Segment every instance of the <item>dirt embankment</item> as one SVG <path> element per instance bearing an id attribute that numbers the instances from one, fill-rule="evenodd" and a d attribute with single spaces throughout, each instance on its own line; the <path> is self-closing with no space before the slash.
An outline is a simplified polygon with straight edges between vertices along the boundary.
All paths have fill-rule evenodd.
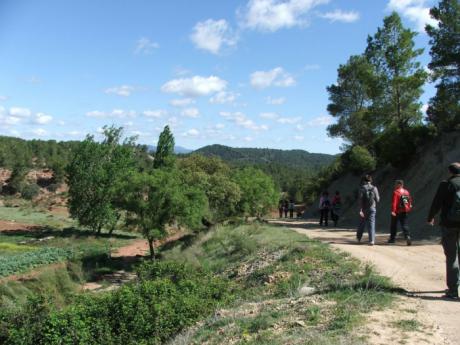
<path id="1" fill-rule="evenodd" d="M 447 178 L 447 166 L 454 161 L 460 161 L 460 131 L 443 135 L 431 144 L 420 148 L 408 168 L 401 170 L 390 167 L 383 168 L 374 173 L 374 181 L 380 192 L 381 200 L 377 210 L 377 232 L 389 232 L 390 220 L 390 207 L 394 183 L 395 179 L 403 179 L 414 199 L 415 207 L 409 218 L 409 223 L 413 237 L 418 238 L 428 238 L 440 235 L 438 230 L 426 224 L 426 219 L 432 200 L 440 181 Z M 342 195 L 343 205 L 341 223 L 351 226 L 357 225 L 359 208 L 357 200 L 358 190 L 361 177 L 349 173 L 334 181 L 329 188 L 329 192 L 334 193 L 337 189 Z"/>

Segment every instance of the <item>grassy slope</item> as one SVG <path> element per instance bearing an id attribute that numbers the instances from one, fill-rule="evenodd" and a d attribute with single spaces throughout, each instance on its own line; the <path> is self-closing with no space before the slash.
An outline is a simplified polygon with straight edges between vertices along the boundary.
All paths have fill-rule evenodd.
<path id="1" fill-rule="evenodd" d="M 197 243 L 184 249 L 179 246 L 162 253 L 165 259 L 185 261 L 211 270 L 216 274 L 229 278 L 236 283 L 234 292 L 236 301 L 232 306 L 218 311 L 214 316 L 204 321 L 173 340 L 170 344 L 219 344 L 228 342 L 250 344 L 356 344 L 365 342 L 362 337 L 352 331 L 364 318 L 366 312 L 388 306 L 392 300 L 392 288 L 387 280 L 378 276 L 368 267 L 364 267 L 358 262 L 345 254 L 332 251 L 329 246 L 312 240 L 286 229 L 257 225 L 219 228 L 214 232 L 204 235 Z M 298 292 L 302 286 L 314 287 L 317 292 L 310 296 L 303 296 Z"/>

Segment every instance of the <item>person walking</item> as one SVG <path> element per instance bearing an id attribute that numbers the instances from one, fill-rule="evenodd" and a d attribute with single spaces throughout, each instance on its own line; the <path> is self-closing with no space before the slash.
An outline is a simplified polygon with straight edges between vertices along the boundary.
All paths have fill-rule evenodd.
<path id="1" fill-rule="evenodd" d="M 341 198 L 339 190 L 338 192 L 337 190 L 332 200 L 331 206 L 331 219 L 332 219 L 334 223 L 334 227 L 337 227 L 338 221 L 340 216 L 341 202 Z"/>
<path id="2" fill-rule="evenodd" d="M 294 217 L 294 213 L 295 205 L 293 201 L 294 200 L 290 200 L 289 205 L 289 215 L 290 219 L 293 219 Z"/>
<path id="3" fill-rule="evenodd" d="M 362 185 L 359 191 L 359 200 L 361 208 L 360 212 L 361 220 L 357 230 L 357 238 L 358 242 L 361 242 L 362 236 L 366 227 L 368 229 L 369 241 L 369 245 L 375 245 L 375 228 L 376 208 L 377 204 L 380 200 L 378 189 L 372 183 L 372 175 L 365 175 L 362 180 Z"/>
<path id="4" fill-rule="evenodd" d="M 434 225 L 434 217 L 440 212 L 440 223 L 442 234 L 442 244 L 446 259 L 446 281 L 448 289 L 443 297 L 449 299 L 459 299 L 458 291 L 460 275 L 459 273 L 460 253 L 460 163 L 456 162 L 449 165 L 448 169 L 449 177 L 446 181 L 442 181 L 439 185 L 431 205 L 427 220 L 430 225 Z"/>
<path id="5" fill-rule="evenodd" d="M 320 221 L 319 225 L 323 227 L 323 221 L 326 228 L 328 225 L 328 218 L 330 206 L 329 194 L 326 190 L 325 192 L 323 192 L 319 203 L 320 217 Z"/>
<path id="6" fill-rule="evenodd" d="M 283 205 L 284 211 L 284 217 L 287 218 L 288 218 L 288 212 L 289 204 L 287 200 L 284 201 L 284 207 Z"/>
<path id="7" fill-rule="evenodd" d="M 395 188 L 393 192 L 392 202 L 391 207 L 391 216 L 390 237 L 387 243 L 395 243 L 397 231 L 397 223 L 399 222 L 403 231 L 404 236 L 406 240 L 407 245 L 410 246 L 412 242 L 409 231 L 408 220 L 408 214 L 412 209 L 413 205 L 413 201 L 411 196 L 408 190 L 404 188 L 404 184 L 403 180 L 395 180 Z"/>

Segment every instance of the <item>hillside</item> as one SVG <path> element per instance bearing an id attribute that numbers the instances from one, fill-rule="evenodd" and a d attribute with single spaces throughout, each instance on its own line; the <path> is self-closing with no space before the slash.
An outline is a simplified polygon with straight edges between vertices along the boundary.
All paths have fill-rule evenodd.
<path id="1" fill-rule="evenodd" d="M 419 149 L 416 155 L 406 168 L 402 170 L 388 166 L 375 172 L 374 177 L 375 184 L 379 189 L 381 196 L 381 201 L 377 210 L 377 232 L 389 233 L 390 221 L 390 206 L 394 182 L 397 179 L 403 179 L 407 188 L 413 195 L 415 207 L 409 218 L 409 223 L 413 237 L 420 238 L 425 238 L 439 235 L 439 228 L 426 225 L 426 219 L 432 200 L 440 181 L 447 178 L 447 166 L 454 161 L 460 161 L 460 131 L 444 134 L 432 142 Z M 358 215 L 359 207 L 357 201 L 357 192 L 361 177 L 348 173 L 332 183 L 329 188 L 329 192 L 341 191 L 343 201 L 342 224 L 356 225 L 358 221 Z"/>
<path id="2" fill-rule="evenodd" d="M 222 145 L 208 145 L 193 152 L 208 156 L 217 156 L 227 162 L 238 165 L 264 165 L 273 163 L 287 166 L 292 168 L 307 169 L 311 169 L 315 170 L 334 161 L 335 156 L 326 154 L 312 153 L 302 150 L 285 150 L 262 148 L 234 148 Z"/>

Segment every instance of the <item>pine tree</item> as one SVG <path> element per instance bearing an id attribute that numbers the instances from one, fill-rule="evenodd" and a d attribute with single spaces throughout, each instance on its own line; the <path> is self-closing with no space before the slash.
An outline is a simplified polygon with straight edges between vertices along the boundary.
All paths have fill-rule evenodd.
<path id="1" fill-rule="evenodd" d="M 173 135 L 170 130 L 169 126 L 165 126 L 161 134 L 160 134 L 158 142 L 154 159 L 154 163 L 153 165 L 155 169 L 166 166 L 171 166 L 174 158 L 174 149 L 175 143 Z"/>
<path id="2" fill-rule="evenodd" d="M 437 7 L 433 7 L 430 11 L 431 16 L 439 22 L 437 27 L 427 25 L 426 30 L 430 38 L 431 49 L 430 54 L 432 59 L 428 66 L 431 69 L 433 81 L 440 81 L 436 86 L 437 90 L 436 95 L 430 101 L 428 111 L 428 120 L 436 126 L 439 130 L 444 131 L 455 129 L 460 127 L 460 3 L 456 0 L 442 0 Z"/>

